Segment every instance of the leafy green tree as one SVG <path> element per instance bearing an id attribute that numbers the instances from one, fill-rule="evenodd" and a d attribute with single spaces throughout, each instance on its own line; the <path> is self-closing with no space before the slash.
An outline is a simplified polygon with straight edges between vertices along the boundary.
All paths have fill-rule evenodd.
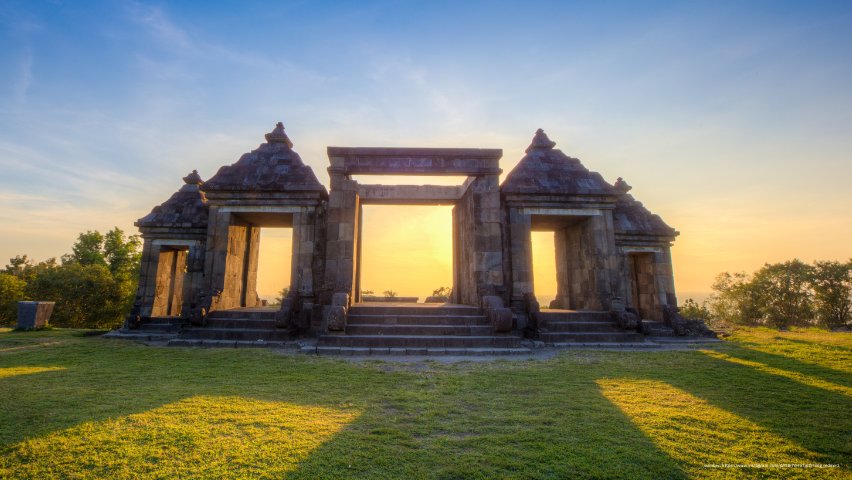
<path id="1" fill-rule="evenodd" d="M 708 307 L 708 303 L 706 300 L 700 305 L 694 300 L 691 298 L 687 298 L 679 309 L 679 313 L 686 318 L 705 321 L 706 322 L 712 320 L 712 315 Z"/>
<path id="2" fill-rule="evenodd" d="M 0 325 L 11 325 L 15 324 L 17 316 L 17 301 L 26 300 L 25 290 L 26 282 L 17 276 L 4 272 L 0 272 Z"/>
<path id="3" fill-rule="evenodd" d="M 752 280 L 753 287 L 759 291 L 761 296 L 760 310 L 763 318 L 766 322 L 779 328 L 784 328 L 793 323 L 806 321 L 811 319 L 813 314 L 810 289 L 813 270 L 811 266 L 797 259 L 785 262 L 773 264 L 765 264 L 754 276 Z"/>
<path id="4" fill-rule="evenodd" d="M 138 276 L 138 272 L 141 255 L 140 249 L 141 243 L 138 236 L 134 235 L 126 237 L 123 231 L 117 227 L 115 227 L 104 235 L 103 248 L 103 257 L 112 274 L 118 278 L 134 277 Z"/>
<path id="5" fill-rule="evenodd" d="M 744 272 L 739 272 L 732 274 L 724 272 L 717 275 L 712 287 L 714 293 L 710 295 L 707 303 L 711 314 L 714 318 L 724 322 L 742 324 L 758 324 L 762 317 L 760 308 L 761 302 L 761 293 L 754 285 L 749 275 Z"/>
<path id="6" fill-rule="evenodd" d="M 63 256 L 63 264 L 73 263 L 77 263 L 81 265 L 106 265 L 107 263 L 103 250 L 104 244 L 104 236 L 97 230 L 95 231 L 89 231 L 79 234 L 78 238 L 72 248 L 72 254 Z"/>
<path id="7" fill-rule="evenodd" d="M 14 276 L 26 282 L 31 280 L 41 272 L 47 269 L 56 268 L 58 265 L 56 258 L 50 258 L 37 264 L 26 255 L 18 255 L 11 259 L 9 264 L 5 268 L 3 272 Z"/>
<path id="8" fill-rule="evenodd" d="M 83 265 L 72 261 L 57 268 L 46 270 L 34 278 L 26 287 L 28 297 L 40 300 L 57 302 L 51 318 L 51 324 L 61 327 L 76 328 L 113 328 L 119 326 L 127 309 L 127 293 L 120 280 L 115 278 L 106 265 L 94 264 Z"/>
<path id="9" fill-rule="evenodd" d="M 850 317 L 850 310 L 852 310 L 852 259 L 844 263 L 836 261 L 818 261 L 814 263 L 812 280 L 816 313 L 819 320 L 825 325 L 832 328 L 846 325 Z"/>

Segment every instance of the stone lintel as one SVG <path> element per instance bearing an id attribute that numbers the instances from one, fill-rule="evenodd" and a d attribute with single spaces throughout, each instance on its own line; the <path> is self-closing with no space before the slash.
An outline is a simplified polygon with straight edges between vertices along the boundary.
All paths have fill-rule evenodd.
<path id="1" fill-rule="evenodd" d="M 500 174 L 499 160 L 502 156 L 502 149 L 444 148 L 395 148 L 373 147 L 327 147 L 330 163 L 329 172 L 346 175 L 363 174 L 449 175 L 479 175 Z"/>
<path id="2" fill-rule="evenodd" d="M 560 216 L 582 216 L 586 217 L 591 216 L 598 216 L 602 214 L 601 210 L 594 209 L 578 209 L 556 208 L 526 207 L 521 209 L 521 213 L 529 215 Z"/>
<path id="3" fill-rule="evenodd" d="M 181 239 L 153 239 L 151 244 L 154 246 L 163 246 L 170 247 L 174 246 L 187 247 L 191 247 L 200 246 L 201 242 L 197 240 Z"/>
<path id="4" fill-rule="evenodd" d="M 358 194 L 362 204 L 393 204 L 416 205 L 440 205 L 455 204 L 461 197 L 464 191 L 462 186 L 408 185 L 358 185 Z"/>
<path id="5" fill-rule="evenodd" d="M 621 246 L 622 253 L 663 253 L 663 248 L 658 246 Z"/>

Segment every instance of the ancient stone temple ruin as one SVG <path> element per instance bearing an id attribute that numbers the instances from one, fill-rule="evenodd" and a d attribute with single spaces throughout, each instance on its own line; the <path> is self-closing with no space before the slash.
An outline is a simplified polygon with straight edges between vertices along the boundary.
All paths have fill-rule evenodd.
<path id="1" fill-rule="evenodd" d="M 295 342 L 319 352 L 392 353 L 510 352 L 527 350 L 532 345 L 644 341 L 647 336 L 685 334 L 690 324 L 677 314 L 670 249 L 678 233 L 628 194 L 631 187 L 621 178 L 611 184 L 560 149 L 539 129 L 518 165 L 500 183 L 502 150 L 466 148 L 374 148 L 328 147 L 330 190 L 320 183 L 311 168 L 302 161 L 280 122 L 261 145 L 204 181 L 194 170 L 174 195 L 137 222 L 144 242 L 138 294 L 123 331 L 155 332 L 177 345 L 285 344 Z M 453 285 L 449 302 L 439 304 L 378 304 L 361 301 L 362 206 L 371 204 L 452 205 Z M 264 307 L 256 291 L 260 230 L 265 227 L 292 227 L 290 291 L 280 307 Z M 531 239 L 532 231 L 554 231 L 558 294 L 550 305 L 540 306 L 533 285 Z M 357 175 L 447 175 L 467 177 L 463 183 L 455 186 L 362 184 L 352 178 Z"/>

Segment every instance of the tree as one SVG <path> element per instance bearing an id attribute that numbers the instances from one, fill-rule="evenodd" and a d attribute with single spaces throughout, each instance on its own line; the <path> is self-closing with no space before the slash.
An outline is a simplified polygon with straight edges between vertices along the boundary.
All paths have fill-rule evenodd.
<path id="1" fill-rule="evenodd" d="M 383 292 L 385 298 L 391 299 L 397 297 L 397 292 L 391 290 L 387 290 Z"/>
<path id="2" fill-rule="evenodd" d="M 708 301 L 705 300 L 701 305 L 691 298 L 687 298 L 683 304 L 679 309 L 679 313 L 684 317 L 690 319 L 701 320 L 706 322 L 710 321 L 713 317 L 708 307 Z"/>
<path id="3" fill-rule="evenodd" d="M 137 234 L 126 238 L 124 232 L 117 227 L 115 227 L 104 235 L 103 244 L 103 257 L 112 274 L 118 278 L 135 277 L 138 275 L 138 269 L 141 257 L 140 248 L 141 243 Z"/>
<path id="4" fill-rule="evenodd" d="M 15 275 L 4 272 L 0 272 L 0 325 L 14 325 L 17 317 L 17 301 L 26 300 L 25 290 L 26 282 Z"/>
<path id="5" fill-rule="evenodd" d="M 767 322 L 779 328 L 784 328 L 795 322 L 805 321 L 812 318 L 812 305 L 810 293 L 811 280 L 813 271 L 812 267 L 797 259 L 787 262 L 772 264 L 765 264 L 754 276 L 752 280 L 753 288 L 760 292 L 761 300 L 760 304 L 761 316 Z"/>
<path id="6" fill-rule="evenodd" d="M 452 292 L 452 288 L 450 287 L 440 287 L 432 291 L 432 296 L 437 297 L 448 297 L 450 296 Z"/>
<path id="7" fill-rule="evenodd" d="M 41 272 L 47 269 L 56 268 L 58 264 L 55 257 L 43 261 L 36 264 L 26 255 L 18 255 L 11 259 L 9 264 L 5 268 L 3 272 L 14 276 L 26 282 L 30 281 Z"/>
<path id="8" fill-rule="evenodd" d="M 761 294 L 755 287 L 749 275 L 744 272 L 733 273 L 725 272 L 718 274 L 712 286 L 714 293 L 710 295 L 707 302 L 711 315 L 718 320 L 725 322 L 743 324 L 755 324 L 760 321 L 762 315 L 760 310 Z"/>
<path id="9" fill-rule="evenodd" d="M 26 287 L 26 296 L 40 300 L 56 302 L 50 322 L 58 327 L 79 328 L 113 328 L 119 326 L 127 309 L 127 292 L 121 280 L 114 277 L 106 265 L 91 264 L 87 265 L 71 262 L 58 267 L 44 271 L 34 278 Z"/>
<path id="10" fill-rule="evenodd" d="M 845 326 L 850 317 L 850 310 L 852 310 L 852 259 L 844 263 L 836 261 L 818 261 L 814 264 L 812 282 L 813 286 L 815 310 L 818 318 L 822 323 L 831 328 Z"/>
<path id="11" fill-rule="evenodd" d="M 70 263 L 78 263 L 81 265 L 107 265 L 103 250 L 104 236 L 97 230 L 95 231 L 89 231 L 79 234 L 78 238 L 72 248 L 72 254 L 68 255 L 63 255 L 63 264 Z"/>
<path id="12" fill-rule="evenodd" d="M 279 296 L 275 298 L 275 304 L 273 305 L 282 305 L 287 297 L 288 297 L 290 291 L 290 287 L 285 287 L 279 292 Z"/>

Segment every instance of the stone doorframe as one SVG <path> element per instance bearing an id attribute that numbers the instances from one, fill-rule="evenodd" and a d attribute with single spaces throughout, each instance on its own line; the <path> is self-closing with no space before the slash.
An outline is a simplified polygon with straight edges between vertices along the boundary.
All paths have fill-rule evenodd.
<path id="1" fill-rule="evenodd" d="M 620 261 L 614 240 L 611 206 L 600 205 L 595 208 L 566 208 L 514 205 L 510 203 L 507 207 L 508 223 L 507 227 L 508 247 L 511 259 L 512 288 L 510 302 L 512 310 L 517 314 L 528 314 L 530 300 L 535 298 L 533 281 L 531 231 L 553 231 L 555 235 L 557 282 L 557 296 L 552 307 L 579 310 L 611 310 L 613 299 L 624 298 L 623 285 L 618 269 Z"/>
<path id="2" fill-rule="evenodd" d="M 310 299 L 315 295 L 313 274 L 314 268 L 317 207 L 305 205 L 274 206 L 268 205 L 211 205 L 210 210 L 205 271 L 211 272 L 209 288 L 214 297 L 210 310 L 223 310 L 244 307 L 253 307 L 259 305 L 259 299 L 256 291 L 260 240 L 260 229 L 264 227 L 292 227 L 292 239 L 290 289 L 292 295 Z"/>
<path id="3" fill-rule="evenodd" d="M 453 205 L 453 302 L 481 307 L 483 296 L 500 295 L 504 293 L 499 184 L 501 149 L 377 148 L 328 147 L 330 184 L 327 227 L 326 260 L 322 303 L 326 305 L 345 303 L 344 308 L 360 300 L 362 217 L 363 205 L 375 204 L 398 205 Z M 467 176 L 464 184 L 453 186 L 413 185 L 363 185 L 352 179 L 352 175 Z"/>

